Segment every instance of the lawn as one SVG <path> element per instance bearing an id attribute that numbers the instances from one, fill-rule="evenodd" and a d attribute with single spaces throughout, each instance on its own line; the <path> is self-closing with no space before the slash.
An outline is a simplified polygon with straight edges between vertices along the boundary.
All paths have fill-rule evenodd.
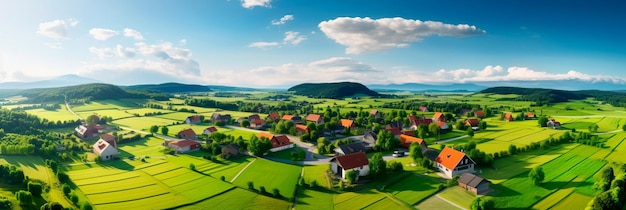
<path id="1" fill-rule="evenodd" d="M 335 194 L 334 196 L 335 210 L 352 209 L 361 209 L 367 207 L 376 202 L 383 199 L 386 199 L 386 196 L 373 190 L 362 190 L 364 191 L 352 192 L 348 192 L 340 194 Z"/>
<path id="2" fill-rule="evenodd" d="M 403 206 L 400 205 L 389 198 L 385 198 L 380 200 L 379 200 L 376 202 L 371 204 L 363 209 L 379 210 L 380 209 L 401 209 Z"/>
<path id="3" fill-rule="evenodd" d="M 460 187 L 456 186 L 446 189 L 439 195 L 443 198 L 460 206 L 467 208 L 469 208 L 471 202 L 477 197 L 472 193 L 468 191 L 467 191 Z"/>
<path id="4" fill-rule="evenodd" d="M 328 192 L 322 192 L 309 189 L 301 188 L 299 192 L 297 203 L 296 205 L 296 209 L 301 210 L 318 210 L 320 209 L 329 210 L 334 208 L 333 198 L 333 194 Z"/>
<path id="5" fill-rule="evenodd" d="M 157 112 L 165 113 L 163 114 L 174 112 L 170 110 L 159 109 L 149 108 L 139 108 L 137 109 L 130 109 L 126 110 L 128 113 L 133 114 L 138 114 L 141 116 L 143 116 L 148 113 L 159 113 Z"/>
<path id="6" fill-rule="evenodd" d="M 71 105 L 71 109 L 75 112 L 83 112 L 99 110 L 114 109 L 122 110 L 124 109 L 135 108 L 139 108 L 137 104 L 134 104 L 124 100 L 104 100 L 100 101 L 95 101 L 82 105 Z"/>
<path id="7" fill-rule="evenodd" d="M 248 167 L 233 183 L 233 184 L 247 189 L 249 181 L 253 182 L 254 186 L 257 191 L 262 185 L 266 190 L 268 192 L 272 192 L 275 188 L 279 190 L 281 195 L 289 198 L 293 197 L 298 178 L 301 173 L 302 166 L 298 166 L 274 162 L 263 159 L 258 159 Z"/>
<path id="8" fill-rule="evenodd" d="M 111 123 L 116 124 L 122 126 L 129 127 L 135 129 L 148 131 L 151 126 L 153 125 L 162 126 L 167 125 L 171 125 L 176 123 L 176 121 L 164 119 L 163 118 L 151 117 L 133 117 L 129 118 L 126 118 L 118 120 L 115 120 Z"/>
<path id="9" fill-rule="evenodd" d="M 187 117 L 190 116 L 194 115 L 198 115 L 198 114 L 183 112 L 173 112 L 165 114 L 156 116 L 157 117 L 172 120 L 180 122 L 184 122 Z M 210 119 L 210 116 L 199 114 L 201 116 L 205 116 L 205 119 Z"/>
<path id="10" fill-rule="evenodd" d="M 127 111 L 115 109 L 103 109 L 101 110 L 95 110 L 91 111 L 77 112 L 75 110 L 75 113 L 82 117 L 84 119 L 92 115 L 96 115 L 101 117 L 105 116 L 110 117 L 114 120 L 119 119 L 131 117 L 133 117 L 133 114 L 127 112 Z"/>
<path id="11" fill-rule="evenodd" d="M 192 205 L 182 207 L 179 209 L 198 210 L 203 210 L 208 208 L 206 207 L 212 207 L 209 209 L 265 209 L 288 210 L 292 207 L 291 203 L 286 201 L 273 198 L 261 195 L 239 188 L 235 188 L 211 198 L 199 202 Z"/>
<path id="12" fill-rule="evenodd" d="M 552 209 L 580 209 L 583 207 L 587 206 L 587 205 L 593 198 L 591 197 L 576 193 L 572 193 L 552 207 Z"/>
<path id="13" fill-rule="evenodd" d="M 303 176 L 306 183 L 309 183 L 314 180 L 321 186 L 326 187 L 331 187 L 329 186 L 328 185 L 328 181 L 324 174 L 329 168 L 329 164 L 321 164 L 323 165 L 304 166 L 304 172 Z"/>
<path id="14" fill-rule="evenodd" d="M 421 209 L 428 210 L 432 209 L 443 210 L 459 210 L 461 209 L 451 204 L 436 196 L 431 196 L 431 197 L 421 202 L 417 205 L 413 206 L 417 209 Z"/>
<path id="15" fill-rule="evenodd" d="M 432 195 L 438 191 L 438 187 L 441 183 L 440 181 L 432 177 L 425 176 L 416 174 L 412 174 L 392 185 L 384 190 L 392 194 L 397 198 L 411 205 L 414 205 L 422 200 L 427 198 Z"/>
<path id="16" fill-rule="evenodd" d="M 43 118 L 54 122 L 61 121 L 61 122 L 65 121 L 76 120 L 78 118 L 64 108 L 66 107 L 63 104 L 62 108 L 53 111 L 49 111 L 44 109 L 38 109 L 26 110 L 27 113 L 30 114 L 38 116 L 39 118 Z"/>
<path id="17" fill-rule="evenodd" d="M 224 176 L 226 181 L 230 181 L 247 165 L 255 158 L 245 157 L 241 157 L 235 158 L 227 160 L 223 160 L 219 163 L 208 162 L 208 160 L 206 164 L 196 166 L 196 169 L 201 172 L 209 175 L 218 179 L 222 176 Z"/>

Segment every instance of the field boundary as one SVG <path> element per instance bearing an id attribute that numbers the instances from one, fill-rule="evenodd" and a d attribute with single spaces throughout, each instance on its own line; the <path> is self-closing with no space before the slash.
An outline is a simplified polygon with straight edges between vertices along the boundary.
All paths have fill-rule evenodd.
<path id="1" fill-rule="evenodd" d="M 253 160 L 249 163 L 240 171 L 239 172 L 236 176 L 235 174 L 235 177 L 232 178 L 230 182 L 233 183 L 247 168 L 258 159 L 254 158 L 256 159 Z"/>

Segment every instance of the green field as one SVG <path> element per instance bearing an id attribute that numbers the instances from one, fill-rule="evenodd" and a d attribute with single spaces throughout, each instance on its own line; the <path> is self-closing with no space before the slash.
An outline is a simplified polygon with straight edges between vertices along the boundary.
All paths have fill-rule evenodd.
<path id="1" fill-rule="evenodd" d="M 441 193 L 440 194 L 441 197 L 460 206 L 465 207 L 469 207 L 471 203 L 476 197 L 473 193 L 465 190 L 459 187 L 453 187 L 447 189 Z"/>
<path id="2" fill-rule="evenodd" d="M 335 210 L 350 209 L 360 209 L 365 208 L 376 202 L 381 200 L 386 199 L 386 196 L 373 190 L 367 190 L 363 191 L 353 192 L 348 192 L 334 195 Z"/>
<path id="3" fill-rule="evenodd" d="M 321 186 L 325 187 L 329 187 L 328 184 L 328 180 L 324 175 L 327 170 L 329 170 L 329 165 L 315 165 L 311 166 L 304 166 L 304 172 L 303 176 L 306 183 L 309 183 L 314 180 Z"/>
<path id="4" fill-rule="evenodd" d="M 114 109 L 100 109 L 102 110 L 97 110 L 81 112 L 76 112 L 76 114 L 77 114 L 84 119 L 85 119 L 91 115 L 96 115 L 101 117 L 105 116 L 110 117 L 115 120 L 125 118 L 132 117 L 134 116 L 126 111 Z"/>
<path id="5" fill-rule="evenodd" d="M 330 209 L 334 208 L 333 198 L 333 194 L 328 192 L 322 192 L 308 189 L 300 188 L 298 198 L 296 205 L 296 209 L 301 210 L 309 210 Z"/>
<path id="6" fill-rule="evenodd" d="M 208 208 L 206 207 L 211 207 L 211 209 L 265 209 L 288 210 L 292 207 L 291 203 L 286 201 L 268 197 L 261 195 L 245 190 L 237 188 L 232 189 L 209 199 L 191 205 L 183 207 L 179 209 L 199 210 L 203 210 Z"/>
<path id="7" fill-rule="evenodd" d="M 35 115 L 41 118 L 47 119 L 50 121 L 55 121 L 53 122 L 62 121 L 76 120 L 78 118 L 64 108 L 66 107 L 63 104 L 62 108 L 58 109 L 54 111 L 50 111 L 42 109 L 38 109 L 26 110 L 26 112 L 30 114 Z"/>
<path id="8" fill-rule="evenodd" d="M 442 183 L 436 179 L 432 177 L 414 174 L 402 179 L 395 184 L 385 189 L 389 192 L 394 196 L 399 199 L 411 205 L 413 205 L 428 197 L 432 195 L 438 191 L 438 186 Z"/>
<path id="9" fill-rule="evenodd" d="M 294 196 L 295 189 L 299 175 L 301 174 L 302 167 L 298 166 L 274 162 L 263 159 L 258 159 L 255 161 L 232 183 L 243 188 L 247 188 L 248 184 L 248 181 L 252 181 L 256 190 L 258 190 L 261 186 L 264 186 L 267 192 L 272 192 L 275 188 L 279 190 L 282 196 L 290 198 Z M 275 176 L 268 176 L 268 174 L 275 174 Z"/>
<path id="10" fill-rule="evenodd" d="M 131 117 L 133 118 L 128 118 L 117 120 L 115 120 L 111 123 L 140 130 L 145 130 L 147 131 L 153 125 L 162 126 L 175 124 L 178 121 L 169 120 L 161 118 L 153 117 Z"/>

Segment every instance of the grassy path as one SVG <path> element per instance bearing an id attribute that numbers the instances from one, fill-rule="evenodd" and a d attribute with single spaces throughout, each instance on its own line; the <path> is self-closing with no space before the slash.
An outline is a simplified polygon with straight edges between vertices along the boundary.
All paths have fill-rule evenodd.
<path id="1" fill-rule="evenodd" d="M 230 182 L 233 183 L 234 183 L 234 182 L 248 167 L 258 159 L 255 159 L 253 160 L 249 163 L 234 177 L 233 178 Z"/>
<path id="2" fill-rule="evenodd" d="M 444 198 L 438 194 L 436 196 L 442 200 L 458 208 L 463 210 L 467 210 L 467 209 L 452 202 Z"/>

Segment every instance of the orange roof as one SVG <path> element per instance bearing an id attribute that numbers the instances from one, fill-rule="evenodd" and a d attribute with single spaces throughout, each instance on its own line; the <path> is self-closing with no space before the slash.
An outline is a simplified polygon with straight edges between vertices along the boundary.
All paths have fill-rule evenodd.
<path id="1" fill-rule="evenodd" d="M 190 136 L 194 136 L 197 134 L 190 128 L 183 130 L 179 132 L 178 131 L 178 135 Z"/>
<path id="2" fill-rule="evenodd" d="M 379 111 L 374 109 L 375 110 L 371 110 L 370 113 L 372 115 L 376 115 L 380 112 Z"/>
<path id="3" fill-rule="evenodd" d="M 433 118 L 438 119 L 444 116 L 445 115 L 441 112 L 436 112 L 433 116 Z"/>
<path id="4" fill-rule="evenodd" d="M 354 121 L 352 120 L 345 119 L 341 119 L 340 122 L 340 124 L 344 127 L 348 128 L 354 126 Z"/>
<path id="5" fill-rule="evenodd" d="M 320 120 L 321 118 L 321 116 L 317 114 L 309 114 L 308 116 L 307 114 L 306 120 L 308 121 L 312 121 L 316 122 Z"/>
<path id="6" fill-rule="evenodd" d="M 453 170 L 466 155 L 464 154 L 466 153 L 461 152 L 449 147 L 445 147 L 437 157 L 435 160 L 438 163 L 444 166 L 450 170 Z"/>
<path id="7" fill-rule="evenodd" d="M 285 120 L 291 120 L 293 117 L 293 115 L 282 115 L 284 116 L 280 119 Z"/>
<path id="8" fill-rule="evenodd" d="M 476 117 L 484 117 L 485 115 L 486 114 L 482 111 L 476 111 L 475 114 Z"/>
<path id="9" fill-rule="evenodd" d="M 403 134 L 401 134 L 399 138 L 400 143 L 405 145 L 409 145 L 413 142 L 416 142 L 420 144 L 424 143 L 423 139 L 407 135 Z"/>
<path id="10" fill-rule="evenodd" d="M 280 135 L 278 136 L 274 136 L 274 137 L 272 140 L 271 138 L 272 146 L 274 148 L 291 144 L 290 140 L 289 139 L 286 135 Z"/>
<path id="11" fill-rule="evenodd" d="M 279 114 L 276 112 L 270 112 L 270 114 L 268 116 L 269 119 L 275 120 L 280 118 Z"/>
<path id="12" fill-rule="evenodd" d="M 257 136 L 260 140 L 263 137 L 267 138 L 267 139 L 271 140 L 274 136 L 273 134 L 266 132 L 259 132 Z"/>
<path id="13" fill-rule="evenodd" d="M 436 124 L 441 128 L 442 128 L 447 125 L 447 123 L 442 121 L 437 121 L 439 122 L 433 122 Z"/>
<path id="14" fill-rule="evenodd" d="M 299 130 L 304 132 L 308 132 L 309 130 L 307 126 L 305 125 L 300 124 L 296 124 L 295 127 L 296 130 Z"/>
<path id="15" fill-rule="evenodd" d="M 185 140 L 178 140 L 170 142 L 169 144 L 175 145 L 179 147 L 184 147 L 194 145 L 200 144 L 198 142 L 191 140 L 183 139 Z"/>
<path id="16" fill-rule="evenodd" d="M 526 115 L 526 116 L 531 118 L 536 116 L 531 112 L 527 112 Z"/>
<path id="17" fill-rule="evenodd" d="M 513 120 L 512 114 L 510 113 L 505 113 L 505 119 L 509 120 Z"/>
<path id="18" fill-rule="evenodd" d="M 363 166 L 369 164 L 369 161 L 366 156 L 365 153 L 361 152 L 357 152 L 357 153 L 348 154 L 348 155 L 339 156 L 335 157 L 339 165 L 345 170 L 347 170 Z"/>

